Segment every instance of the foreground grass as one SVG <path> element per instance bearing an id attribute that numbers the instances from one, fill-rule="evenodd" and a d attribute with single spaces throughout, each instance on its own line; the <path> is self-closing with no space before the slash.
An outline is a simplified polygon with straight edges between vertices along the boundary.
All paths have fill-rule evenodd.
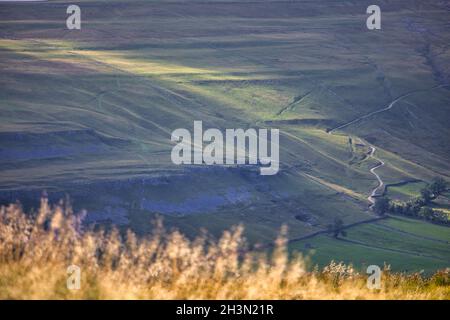
<path id="1" fill-rule="evenodd" d="M 425 278 L 417 274 L 405 275 L 384 270 L 382 278 L 382 289 L 373 291 L 366 288 L 366 275 L 359 274 L 350 266 L 333 262 L 321 270 L 307 271 L 302 256 L 288 258 L 283 230 L 277 242 L 275 248 L 270 254 L 247 251 L 241 226 L 225 233 L 217 242 L 205 235 L 192 241 L 175 231 L 169 232 L 164 230 L 160 223 L 156 223 L 154 234 L 145 238 L 137 238 L 131 231 L 122 236 L 117 230 L 107 231 L 82 230 L 80 215 L 73 215 L 71 210 L 63 205 L 51 207 L 44 198 L 38 213 L 27 216 L 16 203 L 0 209 L 0 299 L 7 299 L 450 299 L 450 275 L 448 270 L 435 273 L 432 277 Z M 67 268 L 70 264 L 81 267 L 81 286 L 79 290 L 67 290 Z"/>

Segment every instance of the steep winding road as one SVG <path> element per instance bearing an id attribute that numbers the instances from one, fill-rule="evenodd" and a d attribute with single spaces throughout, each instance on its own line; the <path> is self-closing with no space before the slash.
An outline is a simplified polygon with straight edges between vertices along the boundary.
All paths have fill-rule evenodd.
<path id="1" fill-rule="evenodd" d="M 375 202 L 375 198 L 378 194 L 378 190 L 382 189 L 384 185 L 384 183 L 381 178 L 375 171 L 377 169 L 385 165 L 385 163 L 380 159 L 375 157 L 374 154 L 376 150 L 375 146 L 370 146 L 371 150 L 369 156 L 379 162 L 379 164 L 371 168 L 370 171 L 377 179 L 379 184 L 378 185 L 371 193 L 368 199 L 371 204 L 370 207 L 371 208 L 374 206 Z"/>
<path id="2" fill-rule="evenodd" d="M 424 92 L 433 90 L 439 88 L 447 87 L 450 86 L 446 84 L 442 84 L 426 89 L 416 90 L 408 92 L 398 97 L 392 101 L 385 107 L 366 114 L 332 129 L 327 132 L 332 135 L 334 131 L 347 127 L 360 121 L 368 118 L 372 116 L 389 110 L 393 108 L 395 104 L 403 99 L 420 92 Z M 380 163 L 370 169 L 370 173 L 374 175 L 379 183 L 377 187 L 373 189 L 368 199 L 370 203 L 370 209 L 374 206 L 376 197 L 379 196 L 379 190 L 383 188 L 384 183 L 381 177 L 374 171 L 386 164 L 380 159 L 375 157 L 376 148 L 360 139 L 360 140 L 364 145 L 369 146 L 370 150 L 369 157 L 374 159 Z"/>

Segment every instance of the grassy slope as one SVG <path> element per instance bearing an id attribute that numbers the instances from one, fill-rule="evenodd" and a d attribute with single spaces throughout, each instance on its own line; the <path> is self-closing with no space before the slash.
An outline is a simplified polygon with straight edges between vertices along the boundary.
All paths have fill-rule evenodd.
<path id="1" fill-rule="evenodd" d="M 386 165 L 378 171 L 389 184 L 411 179 L 427 180 L 438 174 L 449 176 L 448 127 L 445 121 L 450 97 L 448 90 L 421 91 L 398 103 L 395 108 L 349 127 L 337 135 L 327 135 L 324 130 L 382 107 L 403 93 L 430 88 L 442 82 L 449 62 L 445 45 L 449 36 L 444 27 L 449 14 L 432 4 L 419 14 L 402 3 L 385 5 L 382 32 L 369 32 L 364 29 L 365 9 L 361 3 L 349 1 L 338 6 L 331 3 L 218 3 L 149 3 L 127 2 L 128 6 L 84 0 L 82 31 L 65 31 L 61 16 L 65 3 L 21 5 L 2 4 L 2 26 L 0 34 L 1 183 L 2 190 L 35 189 L 73 190 L 93 210 L 100 210 L 109 200 L 90 199 L 86 183 L 141 178 L 167 179 L 169 188 L 158 184 L 143 191 L 136 185 L 115 191 L 106 188 L 101 191 L 120 198 L 118 206 L 129 210 L 130 226 L 139 232 L 147 232 L 151 226 L 148 222 L 158 213 L 133 204 L 143 199 L 181 205 L 201 193 L 214 197 L 243 187 L 251 200 L 181 216 L 167 215 L 166 222 L 193 236 L 203 226 L 216 235 L 231 225 L 242 222 L 247 226 L 247 236 L 253 241 L 264 241 L 273 237 L 282 223 L 289 224 L 291 236 L 300 236 L 322 229 L 338 215 L 347 223 L 369 218 L 365 198 L 377 183 L 367 170 L 375 164 L 365 158 L 366 148 L 357 145 L 359 136 L 375 144 Z M 237 172 L 222 175 L 220 184 L 206 173 L 192 179 L 192 172 L 171 165 L 169 136 L 173 129 L 180 127 L 190 128 L 196 119 L 202 119 L 207 126 L 222 128 L 256 126 L 273 126 L 282 130 L 281 151 L 282 175 L 266 180 L 250 179 Z M 385 251 L 358 247 L 354 254 L 394 258 Z M 435 261 L 408 255 L 418 266 L 431 267 Z M 323 259 L 334 257 L 334 242 L 319 236 L 330 248 Z M 393 233 L 389 246 L 401 245 L 404 235 Z M 302 222 L 294 217 L 300 213 L 312 216 L 312 221 Z M 170 177 L 181 171 L 185 177 L 184 183 Z M 353 137 L 353 145 L 349 144 L 347 133 Z M 380 230 L 371 230 L 372 236 Z"/>

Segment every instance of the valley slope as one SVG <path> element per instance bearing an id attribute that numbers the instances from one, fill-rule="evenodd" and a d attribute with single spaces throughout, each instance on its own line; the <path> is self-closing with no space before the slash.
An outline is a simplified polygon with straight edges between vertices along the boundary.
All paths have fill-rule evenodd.
<path id="1" fill-rule="evenodd" d="M 379 1 L 383 11 L 382 30 L 370 31 L 365 27 L 367 2 L 361 1 L 128 1 L 78 1 L 82 11 L 82 30 L 67 30 L 65 25 L 67 1 L 36 3 L 0 3 L 0 187 L 2 203 L 18 200 L 33 208 L 44 189 L 54 201 L 70 195 L 76 210 L 87 209 L 87 222 L 114 225 L 144 234 L 152 229 L 151 221 L 162 215 L 167 226 L 176 228 L 193 237 L 204 228 L 217 238 L 222 231 L 240 223 L 244 224 L 249 242 L 271 243 L 283 224 L 288 225 L 288 238 L 300 238 L 323 230 L 339 216 L 346 225 L 373 219 L 367 199 L 379 183 L 371 171 L 379 163 L 370 154 L 370 145 L 376 147 L 376 157 L 385 163 L 376 171 L 387 185 L 410 182 L 427 184 L 434 176 L 450 179 L 449 121 L 450 117 L 450 46 L 449 9 L 443 1 Z M 406 219 L 388 218 L 386 222 L 357 225 L 345 243 L 322 235 L 309 242 L 296 241 L 291 248 L 318 256 L 317 263 L 335 258 L 356 264 L 394 262 L 396 269 L 414 270 L 444 267 L 450 265 L 450 229 Z M 178 128 L 192 129 L 194 120 L 202 120 L 205 128 L 279 128 L 281 171 L 276 176 L 264 177 L 252 166 L 227 167 L 175 166 L 170 159 L 172 131 Z M 432 227 L 439 236 L 419 248 L 411 245 Z M 389 233 L 386 242 L 377 242 L 380 234 Z M 404 234 L 418 223 L 413 236 Z"/>

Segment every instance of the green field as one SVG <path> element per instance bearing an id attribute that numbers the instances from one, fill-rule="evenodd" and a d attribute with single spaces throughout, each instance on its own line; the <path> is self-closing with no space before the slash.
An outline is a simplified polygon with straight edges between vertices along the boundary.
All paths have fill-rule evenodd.
<path id="1" fill-rule="evenodd" d="M 440 0 L 420 4 L 412 1 L 383 2 L 383 29 L 369 32 L 365 26 L 367 5 L 359 1 L 137 1 L 79 1 L 82 12 L 82 30 L 67 30 L 65 25 L 67 1 L 19 4 L 0 2 L 0 199 L 2 204 L 17 200 L 35 209 L 40 194 L 45 189 L 53 201 L 70 194 L 76 210 L 86 209 L 89 223 L 113 224 L 144 234 L 152 229 L 151 220 L 162 216 L 168 228 L 176 228 L 193 237 L 206 228 L 215 238 L 231 226 L 243 223 L 250 243 L 272 241 L 283 224 L 288 225 L 290 239 L 324 230 L 338 216 L 347 224 L 374 218 L 366 199 L 379 183 L 370 171 L 379 162 L 370 155 L 369 143 L 376 148 L 375 156 L 386 163 L 376 171 L 386 184 L 399 184 L 414 180 L 420 182 L 388 187 L 387 195 L 402 200 L 412 197 L 435 176 L 450 180 L 449 118 L 450 114 L 450 47 L 449 11 Z M 280 173 L 272 177 L 260 177 L 254 168 L 246 166 L 233 167 L 175 166 L 170 159 L 172 131 L 178 128 L 192 129 L 194 120 L 202 120 L 205 128 L 280 128 Z M 403 232 L 389 231 L 380 225 L 400 223 L 394 218 L 349 229 L 349 239 L 363 244 L 334 240 L 322 235 L 310 240 L 319 248 L 316 253 L 318 263 L 340 259 L 358 264 L 386 259 L 396 268 L 408 270 L 441 268 L 449 265 L 450 253 L 438 241 L 425 241 L 415 248 L 416 238 Z M 450 230 L 414 220 L 421 237 L 431 228 L 448 240 Z M 393 107 L 328 134 L 329 130 L 386 107 L 393 102 Z M 399 229 L 410 228 L 410 222 L 403 221 Z"/>
<path id="2" fill-rule="evenodd" d="M 396 185 L 388 186 L 387 191 L 387 195 L 393 199 L 397 199 L 399 200 L 406 201 L 416 197 L 419 197 L 421 189 L 425 188 L 427 185 L 426 183 L 419 181 L 415 182 L 412 182 L 400 185 Z"/>
<path id="3" fill-rule="evenodd" d="M 317 264 L 322 267 L 328 264 L 330 255 L 338 262 L 352 263 L 357 269 L 362 270 L 370 265 L 377 265 L 381 267 L 390 264 L 391 270 L 415 272 L 423 270 L 428 271 L 438 268 L 444 269 L 450 264 L 450 237 L 447 227 L 429 224 L 416 220 L 396 216 L 374 223 L 366 224 L 350 228 L 346 237 L 335 239 L 327 235 L 323 235 L 310 239 L 294 242 L 290 245 L 291 251 L 299 251 L 310 258 L 312 265 Z"/>

